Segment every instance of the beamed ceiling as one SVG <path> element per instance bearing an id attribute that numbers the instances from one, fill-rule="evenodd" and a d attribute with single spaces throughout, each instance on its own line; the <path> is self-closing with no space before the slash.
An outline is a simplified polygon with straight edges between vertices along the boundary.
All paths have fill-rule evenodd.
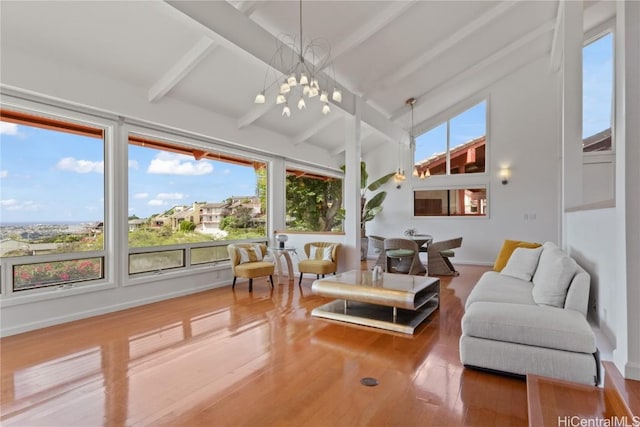
<path id="1" fill-rule="evenodd" d="M 410 124 L 410 111 L 404 101 L 411 97 L 417 98 L 414 115 L 416 127 L 433 115 L 478 92 L 529 62 L 546 57 L 552 69 L 560 54 L 555 46 L 561 5 L 555 1 L 303 1 L 304 40 L 323 37 L 330 43 L 333 62 L 332 73 L 343 92 L 343 103 L 331 106 L 332 112 L 325 117 L 320 111 L 320 103 L 309 101 L 307 111 L 301 112 L 292 104 L 292 118 L 284 118 L 272 99 L 263 105 L 253 104 L 254 97 L 262 88 L 268 63 L 275 50 L 277 36 L 285 33 L 298 35 L 299 5 L 297 1 L 14 1 L 3 0 L 0 4 L 2 48 L 19 49 L 99 73 L 144 89 L 149 103 L 161 103 L 172 98 L 225 116 L 240 129 L 255 126 L 279 133 L 290 144 L 314 144 L 337 156 L 344 147 L 344 119 L 354 113 L 356 100 L 362 101 L 363 151 L 405 138 Z M 615 7 L 612 2 L 585 2 L 585 28 L 612 15 Z"/>

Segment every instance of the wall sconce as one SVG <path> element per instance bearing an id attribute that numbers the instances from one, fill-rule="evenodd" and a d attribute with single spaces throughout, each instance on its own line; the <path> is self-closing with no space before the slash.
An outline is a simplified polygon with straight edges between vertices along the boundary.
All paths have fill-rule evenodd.
<path id="1" fill-rule="evenodd" d="M 501 183 L 505 186 L 508 182 L 511 176 L 511 172 L 509 167 L 504 167 L 500 169 L 499 175 L 501 179 Z"/>

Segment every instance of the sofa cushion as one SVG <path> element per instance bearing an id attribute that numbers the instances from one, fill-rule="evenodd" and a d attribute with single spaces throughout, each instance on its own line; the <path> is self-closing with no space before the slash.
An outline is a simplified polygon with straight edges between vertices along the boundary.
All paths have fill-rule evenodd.
<path id="1" fill-rule="evenodd" d="M 493 268 L 494 271 L 501 271 L 506 265 L 514 250 L 519 247 L 526 248 L 534 248 L 542 246 L 538 243 L 528 242 L 525 241 L 511 240 L 508 239 L 504 241 L 502 246 L 495 261 Z"/>
<path id="2" fill-rule="evenodd" d="M 472 290 L 466 301 L 466 308 L 476 302 L 482 301 L 489 302 L 502 302 L 509 303 L 526 304 L 535 306 L 536 304 L 532 296 L 532 290 L 533 286 L 531 282 L 522 280 L 493 271 L 487 271 L 480 278 Z"/>
<path id="3" fill-rule="evenodd" d="M 559 248 L 552 243 L 547 242 L 544 246 L 533 280 L 534 287 L 532 293 L 533 298 L 536 303 L 562 308 L 564 307 L 567 293 L 569 286 L 578 269 L 576 262 L 568 256 Z"/>
<path id="4" fill-rule="evenodd" d="M 487 302 L 478 302 L 471 305 L 466 311 L 462 321 L 462 331 L 464 335 L 487 339 L 576 352 L 591 353 L 596 352 L 595 336 L 584 316 L 575 311 L 543 306 Z"/>
<path id="5" fill-rule="evenodd" d="M 544 247 L 533 248 L 533 249 L 517 247 L 513 252 L 506 265 L 500 273 L 506 275 L 528 281 L 531 281 L 537 267 L 540 255 Z"/>

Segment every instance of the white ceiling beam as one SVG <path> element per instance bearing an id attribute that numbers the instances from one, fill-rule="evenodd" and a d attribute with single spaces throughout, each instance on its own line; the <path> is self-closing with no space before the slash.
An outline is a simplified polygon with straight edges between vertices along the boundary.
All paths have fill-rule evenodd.
<path id="1" fill-rule="evenodd" d="M 366 85 L 361 89 L 361 93 L 366 94 L 374 89 L 383 90 L 401 81 L 414 73 L 434 59 L 464 39 L 481 29 L 516 5 L 516 1 L 507 0 L 499 3 L 495 6 L 455 32 L 420 55 L 407 62 L 393 72 L 371 83 Z"/>
<path id="2" fill-rule="evenodd" d="M 243 0 L 238 3 L 237 9 L 245 15 L 247 16 L 251 16 L 255 11 L 257 7 L 259 2 L 258 1 L 250 0 Z"/>
<path id="3" fill-rule="evenodd" d="M 207 37 L 203 37 L 181 58 L 149 89 L 148 94 L 149 102 L 154 102 L 159 100 L 163 97 L 189 73 L 203 59 L 217 46 L 214 41 Z"/>
<path id="4" fill-rule="evenodd" d="M 553 72 L 558 72 L 560 68 L 563 51 L 562 53 L 562 39 L 563 35 L 562 28 L 562 21 L 564 12 L 565 2 L 564 0 L 559 0 L 558 4 L 557 15 L 556 15 L 554 31 L 551 48 L 550 63 L 550 70 Z"/>
<path id="5" fill-rule="evenodd" d="M 356 28 L 338 44 L 332 47 L 331 52 L 334 59 L 344 54 L 358 46 L 382 29 L 395 20 L 409 9 L 418 0 L 409 0 L 407 1 L 394 1 L 383 10 L 363 25 Z"/>
<path id="6" fill-rule="evenodd" d="M 297 145 L 306 141 L 314 135 L 329 126 L 336 121 L 342 118 L 342 115 L 334 113 L 333 114 L 329 114 L 325 116 L 321 119 L 315 122 L 315 124 L 299 134 L 292 137 L 293 144 Z"/>
<path id="7" fill-rule="evenodd" d="M 555 19 L 548 21 L 542 25 L 506 46 L 461 72 L 453 76 L 445 82 L 440 83 L 434 88 L 416 97 L 416 103 L 421 104 L 426 102 L 439 90 L 443 87 L 449 85 L 455 81 L 463 81 L 466 79 L 471 79 L 480 72 L 484 68 L 521 49 L 528 44 L 553 29 L 555 24 Z M 404 106 L 392 113 L 390 119 L 395 120 L 411 111 Z"/>
<path id="8" fill-rule="evenodd" d="M 166 3 L 201 25 L 207 30 L 215 33 L 229 43 L 258 59 L 266 65 L 270 63 L 276 44 L 276 38 L 227 2 L 213 1 L 209 2 L 168 0 Z M 389 120 L 372 107 L 365 104 L 365 109 L 363 117 L 373 121 L 369 123 L 389 140 L 398 140 L 404 132 L 402 128 Z M 356 95 L 337 81 L 336 85 L 342 92 L 343 98 L 342 104 L 331 104 L 353 116 L 355 110 L 355 103 Z M 283 55 L 296 55 L 288 46 L 282 46 Z M 320 81 L 328 78 L 323 72 Z M 283 73 L 287 70 L 277 70 Z"/>

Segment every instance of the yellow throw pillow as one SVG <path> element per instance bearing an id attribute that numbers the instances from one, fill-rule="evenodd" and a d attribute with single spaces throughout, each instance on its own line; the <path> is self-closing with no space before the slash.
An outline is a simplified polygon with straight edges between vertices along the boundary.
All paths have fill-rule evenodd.
<path id="1" fill-rule="evenodd" d="M 512 240 L 507 239 L 503 243 L 502 247 L 495 261 L 493 268 L 494 271 L 501 271 L 506 265 L 513 252 L 516 248 L 524 248 L 533 249 L 541 246 L 542 244 L 531 242 Z"/>

